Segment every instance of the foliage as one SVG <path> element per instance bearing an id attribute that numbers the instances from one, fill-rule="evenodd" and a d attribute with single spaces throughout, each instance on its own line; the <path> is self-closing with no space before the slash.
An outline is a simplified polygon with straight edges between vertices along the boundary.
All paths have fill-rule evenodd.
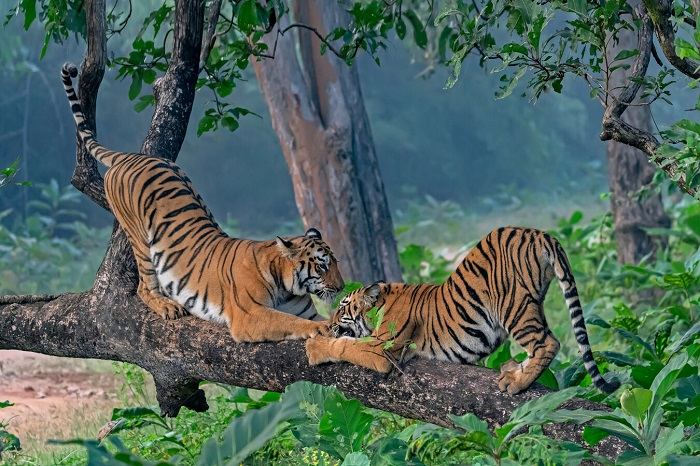
<path id="1" fill-rule="evenodd" d="M 8 185 L 13 182 L 13 180 L 20 170 L 19 167 L 19 158 L 11 163 L 9 167 L 0 170 L 0 188 L 4 187 Z M 28 186 L 32 183 L 25 181 L 23 182 L 18 182 L 15 184 L 22 186 Z"/>
<path id="2" fill-rule="evenodd" d="M 682 202 L 670 210 L 675 225 L 664 232 L 669 244 L 656 258 L 637 266 L 619 266 L 614 259 L 614 240 L 608 214 L 586 223 L 579 211 L 562 220 L 551 232 L 562 242 L 572 264 L 592 336 L 606 349 L 595 353 L 602 369 L 612 371 L 623 383 L 623 389 L 607 397 L 593 388 L 578 357 L 560 355 L 540 381 L 559 391 L 521 405 L 504 425 L 493 430 L 472 414 L 453 418 L 454 430 L 405 419 L 365 407 L 355 400 L 348 400 L 335 389 L 302 382 L 292 385 L 282 394 L 205 384 L 212 407 L 206 414 L 183 410 L 176 419 L 162 418 L 154 406 L 141 369 L 123 363 L 117 366 L 130 394 L 126 399 L 136 400 L 142 405 L 114 410 L 112 432 L 102 442 L 78 440 L 92 460 L 113 464 L 270 464 L 378 465 L 521 464 L 536 458 L 539 464 L 577 464 L 586 460 L 600 460 L 589 449 L 606 436 L 619 437 L 629 448 L 616 462 L 620 464 L 682 464 L 700 453 L 700 375 L 698 364 L 700 327 L 697 317 L 700 294 L 697 265 L 700 241 L 694 232 L 700 223 L 700 212 L 695 202 Z M 552 422 L 589 422 L 584 429 L 585 445 L 554 440 L 544 435 L 543 425 Z M 552 296 L 547 302 L 548 322 L 565 336 L 572 332 L 563 304 Z M 560 405 L 575 396 L 606 402 L 613 411 L 560 410 Z M 483 362 L 494 369 L 512 357 L 520 361 L 525 355 L 506 344 Z M 436 273 L 446 273 L 454 267 L 442 260 L 430 263 Z M 348 284 L 349 291 L 360 284 Z"/>
<path id="3" fill-rule="evenodd" d="M 6 452 L 17 451 L 21 449 L 20 439 L 6 430 L 7 426 L 1 419 L 0 422 L 0 461 L 2 458 L 4 450 Z M 0 409 L 6 408 L 14 405 L 8 401 L 0 401 Z"/>
<path id="4" fill-rule="evenodd" d="M 17 215 L 13 226 L 9 226 L 13 211 L 9 210 L 0 212 L 0 256 L 0 294 L 75 291 L 89 288 L 104 251 L 109 231 L 90 228 L 81 221 L 85 215 L 76 208 L 80 197 L 79 193 L 71 187 L 59 188 L 57 181 L 53 180 L 47 184 L 36 184 L 41 196 L 28 204 L 28 215 L 23 219 Z"/>

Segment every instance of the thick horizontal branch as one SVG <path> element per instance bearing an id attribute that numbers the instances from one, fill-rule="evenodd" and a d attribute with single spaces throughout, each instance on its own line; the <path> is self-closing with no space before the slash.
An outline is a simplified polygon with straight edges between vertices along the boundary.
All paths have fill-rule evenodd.
<path id="1" fill-rule="evenodd" d="M 481 367 L 422 360 L 409 362 L 404 375 L 394 374 L 388 377 L 347 363 L 312 367 L 307 364 L 303 341 L 287 341 L 278 343 L 238 344 L 233 341 L 225 327 L 189 317 L 173 321 L 164 321 L 145 308 L 138 298 L 125 293 L 100 297 L 87 293 L 62 296 L 50 302 L 23 305 L 15 304 L 0 306 L 0 349 L 16 349 L 73 358 L 94 358 L 129 362 L 141 366 L 153 375 L 161 408 L 165 414 L 176 415 L 182 405 L 199 411 L 207 408 L 203 392 L 196 387 L 199 379 L 264 390 L 283 391 L 287 385 L 300 380 L 335 386 L 349 397 L 358 399 L 369 406 L 444 426 L 450 426 L 449 415 L 471 412 L 495 426 L 503 424 L 513 410 L 524 402 L 544 395 L 549 390 L 537 385 L 520 395 L 511 396 L 498 391 L 495 371 Z M 545 427 L 551 437 L 581 442 L 579 425 L 558 424 Z M 609 439 L 596 446 L 597 453 L 613 459 L 622 451 L 622 443 Z M 603 406 L 584 400 L 573 400 L 565 406 L 570 409 L 607 409 Z"/>

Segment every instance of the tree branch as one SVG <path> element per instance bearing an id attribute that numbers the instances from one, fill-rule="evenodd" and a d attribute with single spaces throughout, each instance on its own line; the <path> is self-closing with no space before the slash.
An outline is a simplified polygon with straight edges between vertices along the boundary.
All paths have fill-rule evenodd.
<path id="1" fill-rule="evenodd" d="M 88 127 L 96 133 L 96 108 L 98 91 L 105 71 L 106 43 L 106 24 L 105 13 L 106 9 L 105 0 L 85 0 L 87 39 L 87 50 L 80 68 L 78 91 L 82 108 Z M 71 180 L 72 184 L 97 204 L 110 211 L 105 195 L 103 180 L 97 168 L 97 164 L 93 157 L 86 151 L 82 143 L 78 139 L 76 151 L 76 165 Z"/>
<path id="2" fill-rule="evenodd" d="M 214 2 L 210 5 L 207 17 L 207 29 L 204 34 L 202 42 L 202 47 L 199 62 L 199 70 L 203 69 L 214 45 L 217 39 L 216 28 L 222 4 L 222 0 L 214 0 Z"/>
<path id="3" fill-rule="evenodd" d="M 700 79 L 700 64 L 692 60 L 685 58 L 681 58 L 676 54 L 675 47 L 675 32 L 674 27 L 670 19 L 673 13 L 673 2 L 670 0 L 644 0 L 645 5 L 653 22 L 660 46 L 664 54 L 672 65 L 684 74 L 694 79 Z"/>
<path id="4" fill-rule="evenodd" d="M 174 416 L 183 405 L 200 412 L 207 408 L 203 392 L 196 386 L 199 379 L 264 390 L 283 391 L 287 385 L 300 380 L 335 386 L 349 397 L 358 399 L 369 406 L 394 412 L 400 415 L 450 427 L 449 414 L 474 413 L 494 427 L 503 424 L 513 410 L 524 402 L 549 392 L 541 386 L 534 386 L 523 394 L 514 397 L 498 391 L 495 372 L 482 367 L 423 360 L 411 361 L 403 374 L 384 375 L 345 363 L 322 366 L 308 366 L 303 341 L 249 344 L 234 343 L 225 327 L 190 317 L 168 322 L 158 318 L 133 295 L 118 293 L 103 301 L 95 302 L 93 294 L 63 295 L 50 302 L 22 305 L 15 304 L 0 306 L 0 349 L 16 349 L 68 357 L 108 359 L 137 364 L 152 373 L 156 384 L 158 401 L 164 414 Z M 545 427 L 545 431 L 550 437 L 581 442 L 581 427 L 573 424 L 558 424 Z M 598 453 L 610 458 L 616 457 L 624 448 L 620 442 L 608 439 L 596 447 Z M 569 409 L 608 409 L 604 406 L 584 400 L 576 399 L 565 405 Z"/>
<path id="5" fill-rule="evenodd" d="M 634 127 L 623 120 L 622 116 L 628 106 L 632 105 L 641 86 L 641 79 L 646 75 L 653 45 L 653 34 L 652 21 L 644 8 L 640 8 L 637 13 L 641 20 L 638 47 L 639 52 L 630 70 L 630 74 L 627 85 L 621 90 L 616 98 L 610 99 L 603 116 L 600 140 L 605 141 L 612 140 L 632 146 L 646 153 L 650 160 L 658 166 L 670 177 L 675 180 L 681 189 L 692 196 L 696 196 L 698 190 L 688 186 L 683 175 L 679 175 L 677 163 L 669 162 L 657 154 L 660 144 L 656 137 L 650 132 Z"/>

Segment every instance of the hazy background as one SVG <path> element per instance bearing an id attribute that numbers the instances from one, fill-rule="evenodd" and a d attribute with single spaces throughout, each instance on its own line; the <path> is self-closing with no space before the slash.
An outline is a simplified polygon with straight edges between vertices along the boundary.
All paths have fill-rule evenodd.
<path id="1" fill-rule="evenodd" d="M 601 109 L 584 87 L 572 82 L 563 95 L 546 95 L 535 104 L 517 95 L 499 101 L 493 96 L 499 79 L 474 65 L 465 67 L 459 82 L 453 89 L 444 90 L 445 74 L 439 71 L 427 79 L 416 77 L 426 66 L 400 43 L 394 43 L 384 55 L 381 67 L 364 58 L 358 61 L 362 87 L 391 208 L 399 225 L 402 217 L 441 201 L 443 208 L 457 208 L 470 214 L 484 214 L 496 210 L 513 212 L 514 223 L 524 216 L 516 214 L 522 207 L 592 207 L 606 188 L 605 146 L 598 139 Z M 300 228 L 289 175 L 252 70 L 247 81 L 240 84 L 228 100 L 236 105 L 251 109 L 263 117 L 244 116 L 236 133 L 223 130 L 197 137 L 196 125 L 212 95 L 205 90 L 198 94 L 188 134 L 178 160 L 191 177 L 219 221 L 248 234 L 266 234 Z M 11 187 L 0 191 L 0 210 L 13 209 L 2 221 L 11 223 L 28 210 L 27 202 L 38 195 L 38 185 L 55 178 L 60 186 L 68 185 L 74 164 L 75 138 L 73 124 L 58 76 L 60 66 L 66 59 L 79 63 L 84 48 L 71 39 L 62 47 L 50 45 L 45 59 L 38 59 L 43 37 L 39 29 L 21 33 L 19 24 L 12 23 L 0 32 L 0 41 L 8 46 L 0 54 L 4 66 L 0 74 L 3 95 L 0 99 L 0 166 L 6 166 L 19 156 L 23 170 L 18 179 L 30 179 L 36 186 L 28 188 Z M 151 107 L 137 114 L 127 96 L 129 81 L 115 81 L 116 72 L 109 70 L 103 80 L 98 101 L 98 137 L 108 148 L 138 152 L 151 117 Z M 111 223 L 110 216 L 86 200 L 80 206 L 88 215 L 88 225 L 101 226 Z M 109 41 L 110 55 L 121 52 L 117 37 Z"/>

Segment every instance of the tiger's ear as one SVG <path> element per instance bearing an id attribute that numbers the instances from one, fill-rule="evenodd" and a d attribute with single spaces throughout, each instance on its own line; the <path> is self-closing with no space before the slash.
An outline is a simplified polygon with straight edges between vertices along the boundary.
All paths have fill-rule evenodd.
<path id="1" fill-rule="evenodd" d="M 277 236 L 276 239 L 277 245 L 283 255 L 287 257 L 291 257 L 294 253 L 294 246 L 293 242 Z"/>
<path id="2" fill-rule="evenodd" d="M 310 228 L 305 232 L 305 237 L 310 238 L 321 240 L 322 240 L 322 237 L 320 231 L 315 228 Z"/>
<path id="3" fill-rule="evenodd" d="M 365 289 L 364 294 L 366 301 L 371 305 L 375 304 L 380 294 L 381 290 L 381 286 L 380 285 L 384 282 L 376 282 L 371 285 Z"/>

